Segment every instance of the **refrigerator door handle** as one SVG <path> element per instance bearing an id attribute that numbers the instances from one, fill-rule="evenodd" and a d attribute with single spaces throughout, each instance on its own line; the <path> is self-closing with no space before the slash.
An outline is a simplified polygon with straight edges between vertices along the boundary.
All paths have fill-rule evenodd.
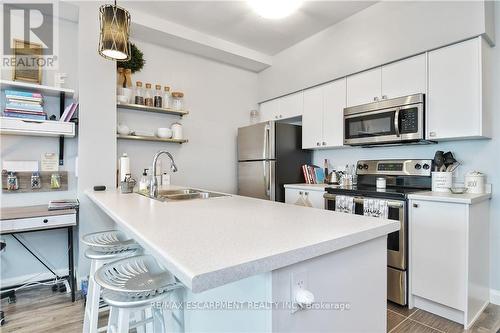
<path id="1" fill-rule="evenodd" d="M 270 127 L 268 123 L 265 127 L 264 136 L 265 134 L 264 140 L 263 159 L 268 159 L 270 155 Z"/>
<path id="2" fill-rule="evenodd" d="M 271 165 L 270 161 L 263 161 L 264 165 L 264 179 L 266 186 L 266 197 L 271 198 L 270 196 L 271 194 L 271 172 L 270 165 Z"/>

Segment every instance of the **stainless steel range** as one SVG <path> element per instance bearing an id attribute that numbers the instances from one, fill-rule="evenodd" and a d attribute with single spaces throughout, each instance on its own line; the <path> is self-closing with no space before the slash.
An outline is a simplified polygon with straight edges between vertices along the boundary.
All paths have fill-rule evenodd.
<path id="1" fill-rule="evenodd" d="M 387 245 L 388 250 L 387 263 L 388 267 L 387 274 L 388 284 L 387 292 L 389 300 L 402 305 L 407 305 L 408 273 L 408 205 L 407 194 L 419 191 L 427 191 L 431 189 L 431 180 L 432 160 L 367 160 L 357 162 L 357 185 L 350 187 L 328 187 L 324 196 L 326 208 L 330 210 L 335 210 L 335 200 L 338 195 L 354 197 L 354 213 L 364 215 L 363 205 L 367 199 L 379 199 L 387 201 L 388 211 L 388 218 L 400 221 L 401 226 L 399 231 L 388 234 Z M 377 178 L 386 178 L 386 189 L 380 189 L 376 187 Z"/>

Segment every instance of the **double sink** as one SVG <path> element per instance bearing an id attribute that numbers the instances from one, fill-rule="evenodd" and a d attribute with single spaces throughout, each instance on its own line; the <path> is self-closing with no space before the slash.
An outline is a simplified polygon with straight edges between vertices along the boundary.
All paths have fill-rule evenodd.
<path id="1" fill-rule="evenodd" d="M 229 195 L 218 193 L 205 191 L 194 189 L 188 188 L 183 189 L 169 190 L 159 190 L 157 196 L 152 198 L 161 201 L 178 201 L 183 200 L 204 199 L 227 196 Z M 147 196 L 147 195 L 140 193 L 143 195 Z"/>

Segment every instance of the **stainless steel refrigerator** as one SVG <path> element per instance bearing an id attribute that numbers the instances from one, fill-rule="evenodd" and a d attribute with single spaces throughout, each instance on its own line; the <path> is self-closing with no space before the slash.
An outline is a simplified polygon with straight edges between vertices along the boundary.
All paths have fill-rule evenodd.
<path id="1" fill-rule="evenodd" d="M 284 202 L 285 198 L 284 184 L 304 182 L 301 165 L 311 163 L 312 151 L 302 150 L 302 130 L 301 126 L 270 121 L 244 127 L 238 129 L 238 195 Z"/>

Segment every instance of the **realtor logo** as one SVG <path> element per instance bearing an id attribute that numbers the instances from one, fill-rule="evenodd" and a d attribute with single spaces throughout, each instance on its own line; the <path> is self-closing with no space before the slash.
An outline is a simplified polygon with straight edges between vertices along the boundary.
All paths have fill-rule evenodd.
<path id="1" fill-rule="evenodd" d="M 36 0 L 31 0 L 32 2 L 5 0 L 2 4 L 3 32 L 2 51 L 2 65 L 10 67 L 21 61 L 26 62 L 27 58 L 26 55 L 39 54 L 37 61 L 37 66 L 54 68 L 54 63 L 56 59 L 57 43 L 56 45 L 57 25 L 54 18 L 57 18 L 57 7 L 55 3 L 50 0 L 42 2 L 36 2 Z"/>

